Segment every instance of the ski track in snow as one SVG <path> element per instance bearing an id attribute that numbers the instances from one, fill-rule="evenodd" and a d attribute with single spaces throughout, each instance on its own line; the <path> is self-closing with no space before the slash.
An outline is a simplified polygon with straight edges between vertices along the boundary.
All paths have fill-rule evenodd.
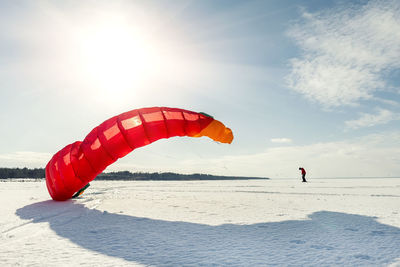
<path id="1" fill-rule="evenodd" d="M 56 202 L 49 199 L 44 181 L 4 182 L 0 183 L 2 205 L 0 216 L 0 266 L 69 266 L 73 265 L 92 266 L 400 266 L 400 179 L 315 179 L 306 184 L 294 179 L 223 181 L 140 181 L 132 182 L 110 181 L 93 181 L 89 189 L 78 199 L 62 202 Z"/>

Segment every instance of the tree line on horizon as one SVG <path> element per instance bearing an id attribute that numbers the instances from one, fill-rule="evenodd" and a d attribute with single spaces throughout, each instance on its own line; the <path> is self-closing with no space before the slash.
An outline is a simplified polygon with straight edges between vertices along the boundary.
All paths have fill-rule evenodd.
<path id="1" fill-rule="evenodd" d="M 29 169 L 25 167 L 26 168 L 0 168 L 0 179 L 24 178 L 44 178 L 45 176 L 45 172 L 44 168 L 39 168 Z"/>
<path id="2" fill-rule="evenodd" d="M 143 172 L 117 171 L 119 172 L 104 172 L 100 174 L 96 177 L 96 180 L 164 180 L 232 180 L 255 179 L 267 179 L 269 178 L 257 177 L 226 176 L 221 176 L 206 174 L 202 174 L 198 173 L 194 174 L 182 174 L 171 172 L 153 172 L 155 173 Z M 36 168 L 32 169 L 24 167 L 26 168 L 0 168 L 0 179 L 32 178 L 41 179 L 45 178 L 45 168 Z"/>

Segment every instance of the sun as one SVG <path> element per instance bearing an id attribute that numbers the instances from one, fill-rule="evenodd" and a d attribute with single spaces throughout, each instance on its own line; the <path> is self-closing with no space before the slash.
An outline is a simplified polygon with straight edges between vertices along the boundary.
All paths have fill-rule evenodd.
<path id="1" fill-rule="evenodd" d="M 164 25 L 161 20 L 148 15 L 141 16 L 134 12 L 121 10 L 120 8 L 108 10 L 101 9 L 87 17 L 81 17 L 70 27 L 71 37 L 68 44 L 71 49 L 67 60 L 65 69 L 71 74 L 80 94 L 96 103 L 106 104 L 113 107 L 118 107 L 125 104 L 152 102 L 157 100 L 162 101 L 175 101 L 172 95 L 178 95 L 186 90 L 186 84 L 191 84 L 193 80 L 198 79 L 198 70 L 203 66 L 198 64 L 198 53 L 193 52 L 196 46 L 192 46 L 174 25 Z M 167 87 L 169 93 L 165 94 Z"/>
<path id="2" fill-rule="evenodd" d="M 79 43 L 79 60 L 81 63 L 81 69 L 87 78 L 98 87 L 111 94 L 118 90 L 121 91 L 126 90 L 142 82 L 152 76 L 156 75 L 162 66 L 162 56 L 155 46 L 155 42 L 144 32 L 138 29 L 133 25 L 125 21 L 113 18 L 97 22 L 82 30 Z"/>

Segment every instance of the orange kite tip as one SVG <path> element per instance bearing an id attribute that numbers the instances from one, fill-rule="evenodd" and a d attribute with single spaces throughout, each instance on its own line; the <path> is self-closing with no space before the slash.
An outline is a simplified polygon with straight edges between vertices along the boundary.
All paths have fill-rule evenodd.
<path id="1" fill-rule="evenodd" d="M 199 133 L 195 136 L 197 137 L 206 136 L 210 138 L 215 141 L 223 143 L 228 143 L 228 144 L 232 143 L 234 136 L 233 138 L 233 133 L 231 129 L 226 127 L 224 124 L 219 121 L 214 119 L 212 122 Z"/>
<path id="2" fill-rule="evenodd" d="M 232 143 L 234 138 L 232 130 L 230 128 L 226 128 L 227 133 L 226 134 L 226 142 L 223 143 L 226 143 L 230 144 Z"/>

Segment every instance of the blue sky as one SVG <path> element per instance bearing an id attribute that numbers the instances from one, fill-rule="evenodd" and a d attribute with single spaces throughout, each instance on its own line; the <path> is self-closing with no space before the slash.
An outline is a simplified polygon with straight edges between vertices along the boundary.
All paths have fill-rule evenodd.
<path id="1" fill-rule="evenodd" d="M 151 106 L 167 106 L 207 112 L 234 130 L 235 139 L 232 145 L 221 145 L 206 139 L 177 138 L 160 141 L 134 151 L 111 166 L 106 170 L 156 171 L 273 177 L 298 177 L 298 166 L 304 166 L 311 177 L 400 176 L 400 6 L 399 1 L 181 1 L 0 1 L 0 117 L 1 121 L 0 162 L 1 167 L 44 167 L 53 154 L 66 145 L 84 138 L 92 128 L 111 116 L 136 108 Z"/>

